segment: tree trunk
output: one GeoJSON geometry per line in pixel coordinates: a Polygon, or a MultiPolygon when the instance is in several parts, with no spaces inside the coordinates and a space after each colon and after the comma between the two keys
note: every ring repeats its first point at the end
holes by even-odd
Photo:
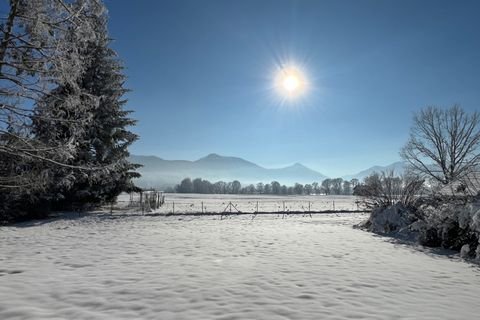
{"type": "Polygon", "coordinates": [[[4,63],[5,56],[8,45],[9,41],[10,43],[11,34],[14,22],[15,17],[17,13],[18,4],[19,0],[12,0],[10,6],[10,11],[7,20],[6,25],[6,29],[4,35],[4,37],[0,44],[0,75],[2,75],[2,71],[4,63]]]}

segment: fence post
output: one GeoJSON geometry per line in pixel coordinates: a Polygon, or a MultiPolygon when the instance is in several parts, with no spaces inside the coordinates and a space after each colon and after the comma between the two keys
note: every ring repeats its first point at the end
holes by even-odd
{"type": "Polygon", "coordinates": [[[258,200],[256,203],[256,212],[258,213],[259,212],[258,209],[258,200]]]}
{"type": "Polygon", "coordinates": [[[285,201],[283,201],[283,213],[285,213],[285,201]]]}
{"type": "Polygon", "coordinates": [[[172,213],[175,214],[175,203],[173,200],[172,213]]]}
{"type": "Polygon", "coordinates": [[[204,213],[203,200],[201,203],[201,211],[203,215],[204,213]]]}
{"type": "Polygon", "coordinates": [[[311,203],[309,200],[308,204],[309,212],[311,212],[311,203]]]}
{"type": "Polygon", "coordinates": [[[333,199],[333,211],[335,211],[335,201],[333,199]]]}

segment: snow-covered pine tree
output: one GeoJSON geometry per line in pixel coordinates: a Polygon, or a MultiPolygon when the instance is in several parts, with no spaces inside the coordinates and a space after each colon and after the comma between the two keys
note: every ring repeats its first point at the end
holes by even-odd
{"type": "MultiPolygon", "coordinates": [[[[59,140],[41,140],[32,133],[32,121],[47,124],[56,119],[48,117],[40,117],[34,114],[32,106],[52,94],[52,89],[59,87],[67,87],[71,89],[68,99],[71,103],[80,102],[79,92],[76,80],[83,71],[84,63],[78,49],[84,47],[84,41],[90,37],[92,30],[83,13],[87,7],[85,0],[70,1],[62,0],[10,0],[8,10],[0,26],[0,221],[19,215],[21,211],[29,210],[29,206],[51,181],[49,177],[53,168],[69,167],[68,162],[76,151],[76,142],[65,143],[59,140]],[[67,40],[68,34],[78,34],[77,42],[67,40]]],[[[82,129],[83,122],[70,123],[72,128],[82,129]]]]}
{"type": "Polygon", "coordinates": [[[134,188],[132,178],[140,176],[134,170],[139,166],[128,162],[128,147],[137,139],[137,135],[129,131],[127,127],[135,125],[135,120],[129,118],[130,111],[123,110],[126,102],[123,96],[127,91],[124,87],[125,78],[122,65],[116,54],[109,46],[111,41],[108,36],[106,11],[102,3],[98,1],[89,5],[89,10],[85,13],[85,17],[93,26],[94,36],[80,52],[85,62],[85,70],[77,79],[78,86],[82,93],[83,105],[80,111],[71,109],[71,105],[64,103],[70,93],[68,87],[60,87],[55,90],[54,94],[37,106],[38,115],[44,117],[63,117],[63,126],[59,123],[49,126],[37,127],[37,133],[43,140],[50,139],[58,139],[66,141],[71,141],[72,132],[67,124],[71,121],[75,122],[79,118],[87,121],[83,132],[73,140],[76,144],[76,153],[69,163],[77,167],[88,167],[90,170],[83,170],[63,168],[55,173],[54,183],[51,187],[50,195],[56,200],[59,206],[68,206],[72,203],[83,204],[97,204],[111,201],[122,191],[126,191],[134,188]],[[88,113],[78,115],[79,111],[88,113]]]}
{"type": "Polygon", "coordinates": [[[83,184],[94,199],[104,201],[112,201],[120,192],[131,190],[134,186],[131,179],[141,176],[135,171],[140,165],[130,163],[128,159],[129,155],[128,148],[132,143],[138,139],[137,135],[129,131],[129,127],[135,125],[136,121],[130,118],[131,111],[125,110],[126,100],[123,96],[128,90],[124,88],[125,78],[122,64],[114,50],[110,48],[111,40],[108,35],[106,10],[103,9],[101,15],[92,15],[91,20],[97,34],[96,41],[90,43],[87,49],[87,55],[91,58],[91,62],[84,75],[81,86],[91,95],[99,99],[99,103],[93,114],[92,123],[88,132],[88,141],[92,143],[87,149],[93,151],[94,165],[110,169],[100,171],[86,179],[83,184]]]}

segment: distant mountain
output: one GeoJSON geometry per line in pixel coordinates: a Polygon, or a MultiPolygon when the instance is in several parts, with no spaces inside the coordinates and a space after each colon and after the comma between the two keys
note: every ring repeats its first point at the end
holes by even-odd
{"type": "Polygon", "coordinates": [[[209,180],[213,182],[222,180],[227,181],[239,180],[243,184],[277,181],[282,184],[291,185],[296,182],[303,183],[321,182],[326,176],[299,163],[287,167],[272,169],[265,168],[241,158],[223,156],[216,154],[211,154],[195,161],[177,160],[165,160],[155,156],[150,156],[132,155],[129,160],[134,163],[138,163],[144,166],[138,170],[142,175],[137,184],[143,187],[149,187],[164,188],[178,184],[184,178],[189,177],[193,179],[198,177],[209,180]]]}
{"type": "Polygon", "coordinates": [[[406,167],[406,163],[401,161],[399,161],[386,166],[374,166],[365,170],[359,172],[355,174],[343,176],[342,178],[345,180],[350,180],[355,178],[356,179],[361,180],[375,172],[379,173],[383,171],[388,172],[393,170],[394,174],[396,175],[400,175],[404,173],[406,167]]]}

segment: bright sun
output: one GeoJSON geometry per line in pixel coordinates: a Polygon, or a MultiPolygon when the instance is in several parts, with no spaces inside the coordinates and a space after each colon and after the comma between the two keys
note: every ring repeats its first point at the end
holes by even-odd
{"type": "Polygon", "coordinates": [[[276,78],[275,85],[280,92],[285,96],[290,98],[297,96],[301,94],[305,91],[306,87],[306,80],[302,72],[298,69],[294,67],[288,67],[281,69],[278,73],[276,78]]]}
{"type": "Polygon", "coordinates": [[[294,91],[298,88],[299,84],[299,79],[294,75],[288,75],[283,81],[282,86],[283,84],[283,88],[289,92],[293,92],[294,91]]]}

